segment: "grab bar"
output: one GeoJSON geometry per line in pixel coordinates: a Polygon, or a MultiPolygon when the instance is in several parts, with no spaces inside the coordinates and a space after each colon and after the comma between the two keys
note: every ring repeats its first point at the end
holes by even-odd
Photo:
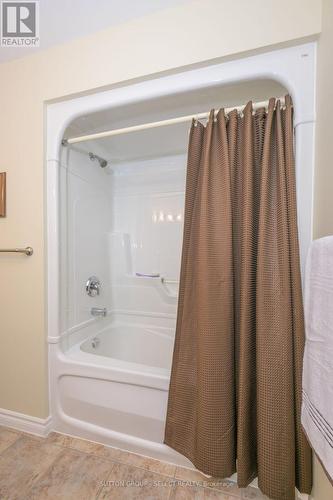
{"type": "Polygon", "coordinates": [[[142,273],[137,272],[135,273],[137,277],[144,277],[155,278],[159,278],[161,274],[157,273],[148,274],[142,273]]]}
{"type": "Polygon", "coordinates": [[[23,253],[28,256],[31,256],[33,253],[33,248],[31,247],[25,247],[27,248],[22,248],[4,249],[0,249],[0,253],[23,253]]]}
{"type": "Polygon", "coordinates": [[[158,273],[156,273],[146,274],[137,272],[134,274],[138,277],[158,278],[160,278],[160,279],[162,283],[177,284],[179,283],[179,280],[170,279],[163,277],[158,273]]]}

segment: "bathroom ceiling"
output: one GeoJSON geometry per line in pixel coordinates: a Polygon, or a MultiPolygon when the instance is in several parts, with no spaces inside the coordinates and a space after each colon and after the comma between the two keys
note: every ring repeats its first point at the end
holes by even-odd
{"type": "MultiPolygon", "coordinates": [[[[269,80],[257,80],[253,82],[245,82],[228,86],[215,86],[207,88],[145,101],[102,111],[78,117],[67,129],[64,136],[68,138],[82,135],[170,118],[178,116],[189,115],[208,111],[213,108],[229,107],[244,104],[249,100],[258,101],[263,101],[273,96],[278,97],[285,95],[286,91],[284,87],[276,82],[269,80]]],[[[97,144],[100,151],[110,162],[129,161],[136,159],[177,154],[186,152],[187,148],[190,122],[156,128],[77,144],[76,147],[93,151],[97,144]]]]}
{"type": "Polygon", "coordinates": [[[165,9],[174,7],[194,0],[142,0],[138,1],[132,0],[98,0],[98,2],[93,0],[39,0],[40,10],[40,48],[22,48],[0,47],[0,63],[13,59],[30,55],[34,52],[71,40],[82,37],[107,28],[113,25],[119,24],[165,9]]]}

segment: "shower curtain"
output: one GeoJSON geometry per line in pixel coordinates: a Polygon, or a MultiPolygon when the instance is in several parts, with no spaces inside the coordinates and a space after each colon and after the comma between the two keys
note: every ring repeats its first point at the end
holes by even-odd
{"type": "Polygon", "coordinates": [[[253,112],[251,101],[240,114],[233,110],[227,117],[222,109],[215,116],[212,110],[207,126],[194,121],[190,132],[186,189],[184,231],[177,324],[169,396],[165,436],[165,443],[190,459],[195,466],[206,474],[222,478],[229,477],[237,470],[238,486],[245,487],[257,476],[260,489],[271,498],[279,500],[294,500],[295,486],[302,492],[311,493],[311,451],[301,428],[300,418],[301,396],[301,373],[304,342],[304,330],[296,214],[295,175],[293,151],[293,112],[291,98],[286,96],[284,109],[276,99],[270,99],[268,108],[253,112]]]}

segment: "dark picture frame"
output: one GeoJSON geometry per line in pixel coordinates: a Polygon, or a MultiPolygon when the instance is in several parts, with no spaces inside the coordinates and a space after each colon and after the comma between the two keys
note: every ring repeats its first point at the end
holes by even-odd
{"type": "Polygon", "coordinates": [[[1,171],[0,176],[0,217],[5,217],[6,215],[6,173],[1,171]]]}

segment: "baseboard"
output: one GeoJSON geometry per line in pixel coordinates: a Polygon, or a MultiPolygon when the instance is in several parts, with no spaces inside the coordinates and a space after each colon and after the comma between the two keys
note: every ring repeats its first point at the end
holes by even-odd
{"type": "Polygon", "coordinates": [[[20,413],[5,409],[0,409],[0,425],[6,426],[20,431],[25,432],[31,433],[40,436],[45,437],[50,433],[51,429],[52,420],[50,415],[44,419],[20,413]]]}

